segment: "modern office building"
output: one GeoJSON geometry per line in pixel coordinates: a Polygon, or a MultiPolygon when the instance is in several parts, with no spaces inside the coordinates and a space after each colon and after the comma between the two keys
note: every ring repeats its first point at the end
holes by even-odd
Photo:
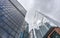
{"type": "Polygon", "coordinates": [[[26,21],[24,19],[26,12],[26,11],[23,6],[19,3],[18,2],[17,0],[0,0],[0,38],[20,38],[20,34],[22,26],[23,26],[23,22],[26,21]]]}
{"type": "Polygon", "coordinates": [[[38,31],[37,29],[35,29],[36,37],[39,38],[43,38],[44,36],[44,34],[45,36],[48,31],[52,26],[47,22],[43,25],[39,26],[39,27],[38,31]]]}
{"type": "MultiPolygon", "coordinates": [[[[58,23],[54,20],[49,17],[41,13],[40,13],[43,16],[43,18],[41,21],[38,25],[41,25],[38,27],[37,28],[33,28],[33,31],[31,33],[32,34],[32,38],[33,38],[33,35],[34,35],[34,38],[60,38],[60,27],[58,25],[58,23]],[[36,29],[39,28],[39,29],[36,29]],[[56,23],[55,22],[56,22],[56,23]],[[57,23],[57,24],[56,23],[57,23]],[[33,32],[33,33],[32,33],[33,32]]],[[[40,20],[39,20],[40,21],[40,20]]]]}
{"type": "Polygon", "coordinates": [[[48,22],[46,22],[40,26],[39,25],[39,29],[34,28],[34,29],[31,30],[30,35],[31,36],[33,36],[30,38],[34,38],[32,37],[37,38],[60,38],[60,27],[50,26],[52,25],[48,22]],[[35,33],[35,34],[34,35],[34,33],[35,33]]]}
{"type": "Polygon", "coordinates": [[[20,33],[20,38],[29,38],[29,25],[25,20],[22,27],[22,31],[20,33]]]}
{"type": "Polygon", "coordinates": [[[47,33],[45,34],[43,38],[60,38],[60,28],[58,27],[51,27],[47,33]]]}

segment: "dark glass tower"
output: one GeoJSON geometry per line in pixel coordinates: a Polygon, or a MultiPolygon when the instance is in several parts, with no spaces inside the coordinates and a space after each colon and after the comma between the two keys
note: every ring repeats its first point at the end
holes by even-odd
{"type": "Polygon", "coordinates": [[[21,4],[18,3],[17,0],[0,0],[0,38],[20,38],[21,27],[23,26],[24,19],[26,12],[26,11],[21,4]]]}

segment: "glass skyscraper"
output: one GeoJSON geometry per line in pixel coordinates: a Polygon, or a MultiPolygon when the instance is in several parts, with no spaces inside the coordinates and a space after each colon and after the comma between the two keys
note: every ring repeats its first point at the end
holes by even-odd
{"type": "Polygon", "coordinates": [[[0,0],[0,38],[20,38],[21,27],[23,26],[24,19],[26,12],[26,11],[23,6],[19,3],[18,4],[17,0],[0,0]]]}
{"type": "Polygon", "coordinates": [[[33,36],[31,38],[35,37],[34,38],[48,38],[49,34],[49,32],[51,37],[53,37],[54,38],[57,35],[59,37],[60,35],[57,34],[57,33],[59,33],[60,31],[59,31],[60,29],[59,30],[57,30],[57,28],[56,27],[59,27],[60,28],[58,25],[60,24],[58,22],[53,19],[47,16],[48,16],[40,12],[41,12],[36,10],[35,15],[34,15],[33,23],[31,24],[32,26],[31,27],[35,27],[31,29],[31,31],[30,31],[30,36],[33,36]],[[51,28],[56,28],[57,31],[59,31],[59,32],[56,33],[54,32],[54,34],[52,34],[52,31],[55,31],[54,29],[51,28]],[[56,35],[53,35],[56,34],[56,35]],[[32,31],[32,30],[34,30],[32,31]],[[53,30],[51,31],[51,30],[53,30]],[[52,35],[52,36],[51,36],[52,35]]]}

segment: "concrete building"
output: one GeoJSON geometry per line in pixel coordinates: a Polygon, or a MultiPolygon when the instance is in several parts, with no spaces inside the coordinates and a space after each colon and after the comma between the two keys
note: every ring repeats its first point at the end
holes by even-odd
{"type": "Polygon", "coordinates": [[[24,19],[26,12],[27,12],[21,4],[19,4],[17,0],[0,0],[0,38],[20,38],[20,34],[22,26],[23,26],[23,22],[26,21],[24,19]]]}

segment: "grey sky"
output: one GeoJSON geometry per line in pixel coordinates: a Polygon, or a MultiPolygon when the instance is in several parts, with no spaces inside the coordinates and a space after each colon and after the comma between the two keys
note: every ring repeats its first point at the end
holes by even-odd
{"type": "Polygon", "coordinates": [[[34,14],[35,14],[35,10],[39,10],[46,15],[50,17],[58,22],[60,22],[60,0],[18,0],[23,6],[27,11],[26,18],[26,19],[30,24],[33,20],[34,14]]]}

